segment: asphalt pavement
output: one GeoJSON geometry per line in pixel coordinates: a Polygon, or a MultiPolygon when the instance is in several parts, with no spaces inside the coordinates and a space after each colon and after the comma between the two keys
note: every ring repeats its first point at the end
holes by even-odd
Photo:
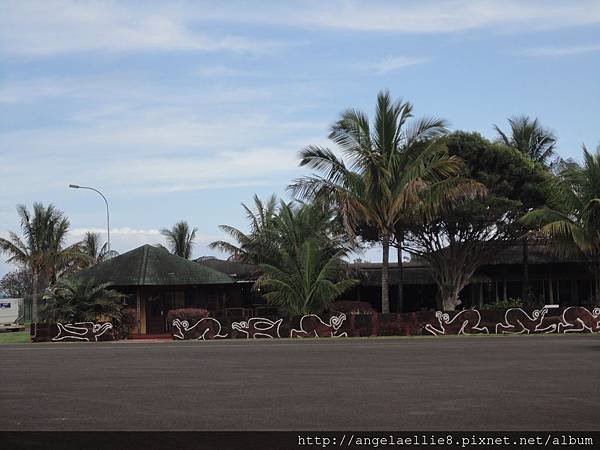
{"type": "Polygon", "coordinates": [[[444,337],[371,339],[240,340],[168,342],[66,343],[0,345],[0,430],[400,430],[600,430],[600,335],[444,337]]]}

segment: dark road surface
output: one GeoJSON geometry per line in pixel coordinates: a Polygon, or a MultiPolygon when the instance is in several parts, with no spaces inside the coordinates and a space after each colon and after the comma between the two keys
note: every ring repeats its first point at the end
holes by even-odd
{"type": "Polygon", "coordinates": [[[202,342],[54,344],[0,345],[0,430],[354,430],[600,430],[600,335],[560,336],[311,340],[295,341],[245,341],[237,340],[202,342]]]}

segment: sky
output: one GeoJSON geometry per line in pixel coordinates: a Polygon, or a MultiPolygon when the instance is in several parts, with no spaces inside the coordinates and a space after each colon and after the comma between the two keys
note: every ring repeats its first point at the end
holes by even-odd
{"type": "MultiPolygon", "coordinates": [[[[16,204],[53,203],[71,219],[69,242],[77,241],[89,230],[106,233],[104,201],[92,191],[68,189],[70,182],[99,188],[110,200],[112,248],[123,252],[145,243],[164,243],[159,230],[184,219],[199,230],[194,255],[226,256],[208,249],[207,244],[223,237],[218,224],[248,228],[240,202],[251,204],[254,193],[264,198],[273,193],[286,198],[289,181],[310,172],[298,167],[298,152],[308,144],[327,145],[328,128],[345,108],[354,107],[372,114],[378,90],[388,89],[393,96],[412,102],[416,116],[435,116],[449,120],[452,129],[472,130],[494,139],[494,123],[506,129],[508,116],[528,114],[558,135],[558,154],[580,160],[582,143],[593,149],[600,141],[600,2],[596,0],[408,1],[134,1],[0,0],[0,237],[19,230],[16,204]]],[[[361,257],[377,260],[377,248],[361,257]]],[[[0,275],[11,269],[1,257],[0,275]]]]}

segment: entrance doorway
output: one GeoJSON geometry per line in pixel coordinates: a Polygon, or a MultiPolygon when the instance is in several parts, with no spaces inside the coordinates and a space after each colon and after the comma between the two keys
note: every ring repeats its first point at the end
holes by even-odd
{"type": "Polygon", "coordinates": [[[146,330],[147,334],[164,334],[168,332],[167,315],[170,310],[174,309],[183,308],[185,305],[185,295],[184,291],[170,291],[154,296],[150,296],[147,300],[146,330]]]}

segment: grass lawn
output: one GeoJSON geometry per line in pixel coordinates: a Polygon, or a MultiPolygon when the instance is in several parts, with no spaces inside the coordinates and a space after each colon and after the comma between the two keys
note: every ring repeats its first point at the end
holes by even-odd
{"type": "Polygon", "coordinates": [[[30,334],[29,329],[25,331],[17,332],[4,332],[0,333],[0,344],[28,343],[30,342],[30,334]]]}

